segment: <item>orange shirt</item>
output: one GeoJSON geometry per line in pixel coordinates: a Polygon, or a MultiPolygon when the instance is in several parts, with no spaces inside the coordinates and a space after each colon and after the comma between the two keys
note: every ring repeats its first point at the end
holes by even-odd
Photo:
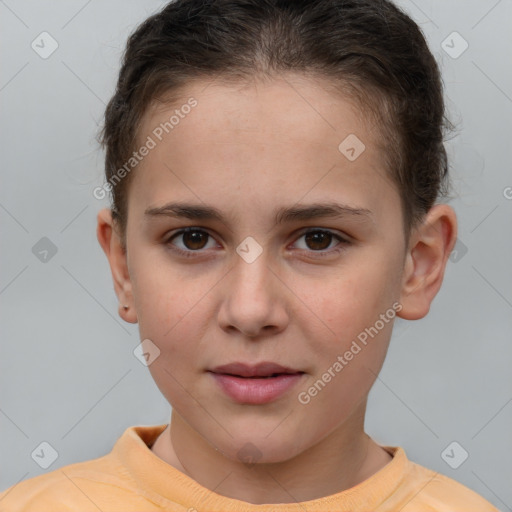
{"type": "Polygon", "coordinates": [[[0,494],[0,512],[60,512],[69,511],[92,512],[144,512],[148,511],[229,512],[254,512],[258,511],[287,512],[345,511],[384,512],[398,511],[403,512],[500,512],[496,508],[473,491],[452,479],[409,461],[402,447],[382,446],[394,457],[388,464],[369,478],[354,487],[332,495],[304,502],[272,505],[256,505],[223,496],[209,490],[158,457],[149,448],[167,425],[133,426],[126,429],[109,454],[92,460],[71,464],[13,485],[0,494]]]}

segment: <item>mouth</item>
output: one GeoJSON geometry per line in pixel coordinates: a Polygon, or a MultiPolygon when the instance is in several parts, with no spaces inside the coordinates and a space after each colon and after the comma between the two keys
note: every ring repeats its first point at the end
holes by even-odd
{"type": "Polygon", "coordinates": [[[215,367],[210,371],[214,373],[229,375],[237,377],[252,378],[272,378],[277,376],[304,373],[303,371],[284,366],[273,362],[262,362],[255,365],[240,362],[236,362],[215,367]]]}
{"type": "Polygon", "coordinates": [[[270,375],[262,376],[243,376],[235,374],[226,373],[222,373],[222,375],[226,375],[240,378],[249,379],[267,379],[277,377],[283,375],[293,375],[301,373],[305,373],[303,372],[297,372],[295,373],[275,373],[270,375]]]}
{"type": "Polygon", "coordinates": [[[274,401],[283,395],[299,382],[306,372],[286,367],[270,362],[265,362],[255,365],[248,365],[244,363],[233,363],[217,367],[208,371],[224,393],[234,401],[240,404],[246,404],[259,405],[274,401]]]}

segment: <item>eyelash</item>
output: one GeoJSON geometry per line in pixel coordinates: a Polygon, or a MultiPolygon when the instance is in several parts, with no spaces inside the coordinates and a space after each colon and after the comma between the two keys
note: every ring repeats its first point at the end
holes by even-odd
{"type": "MultiPolygon", "coordinates": [[[[297,240],[307,234],[320,232],[330,234],[340,242],[334,249],[317,251],[302,249],[302,250],[314,254],[313,258],[321,258],[337,254],[347,249],[346,246],[352,244],[349,240],[332,231],[321,228],[308,228],[299,233],[297,240]]],[[[183,250],[172,245],[171,241],[183,234],[190,232],[200,232],[205,233],[212,238],[214,237],[207,231],[201,228],[193,227],[188,227],[178,231],[167,237],[164,243],[167,246],[174,252],[187,258],[196,257],[194,253],[200,253],[204,251],[200,250],[183,250]]]]}

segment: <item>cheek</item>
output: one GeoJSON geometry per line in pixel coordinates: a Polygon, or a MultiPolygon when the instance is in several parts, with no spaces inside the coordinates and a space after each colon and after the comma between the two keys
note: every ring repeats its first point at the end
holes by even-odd
{"type": "Polygon", "coordinates": [[[201,360],[202,345],[199,341],[202,337],[201,322],[207,297],[201,299],[206,291],[189,281],[168,275],[163,279],[164,273],[156,270],[144,277],[140,274],[139,284],[135,292],[139,295],[137,314],[141,339],[149,339],[158,347],[159,355],[148,368],[157,387],[178,412],[190,407],[190,396],[188,392],[201,369],[197,362],[201,360]]]}
{"type": "Polygon", "coordinates": [[[391,307],[396,297],[393,273],[390,269],[369,264],[361,268],[353,268],[347,269],[351,276],[341,275],[334,280],[330,279],[329,286],[318,290],[317,295],[319,299],[316,307],[325,323],[338,335],[344,338],[357,335],[360,330],[372,324],[378,319],[379,315],[391,307]]]}
{"type": "Polygon", "coordinates": [[[208,285],[200,280],[189,277],[187,273],[164,263],[156,258],[152,259],[143,255],[133,258],[136,271],[132,277],[133,291],[141,339],[150,339],[161,349],[161,357],[168,363],[174,365],[177,360],[183,360],[193,356],[194,343],[190,342],[198,328],[197,315],[201,315],[202,309],[207,302],[207,296],[202,300],[208,285]]]}
{"type": "Polygon", "coordinates": [[[361,389],[369,389],[384,360],[390,340],[393,322],[396,312],[392,307],[397,297],[396,278],[396,269],[391,260],[386,262],[382,253],[380,258],[375,258],[373,262],[368,258],[364,264],[347,267],[347,273],[342,273],[325,288],[316,305],[320,317],[330,331],[327,336],[315,336],[315,332],[310,333],[314,342],[314,349],[321,363],[318,369],[320,375],[329,369],[337,375],[329,386],[334,394],[336,389],[344,394],[343,389],[351,389],[357,395],[361,389]],[[343,358],[341,371],[339,365],[334,367],[339,355],[343,358]],[[380,316],[388,314],[384,319],[380,316]]]}

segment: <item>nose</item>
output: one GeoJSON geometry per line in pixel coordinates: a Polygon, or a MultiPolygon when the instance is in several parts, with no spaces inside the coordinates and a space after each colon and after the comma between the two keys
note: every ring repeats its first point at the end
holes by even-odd
{"type": "Polygon", "coordinates": [[[279,333],[285,329],[289,321],[289,317],[286,307],[286,287],[269,264],[268,259],[264,251],[256,260],[249,263],[235,253],[234,266],[226,277],[222,302],[218,315],[218,319],[220,327],[231,334],[238,332],[248,338],[257,338],[279,333]]]}

